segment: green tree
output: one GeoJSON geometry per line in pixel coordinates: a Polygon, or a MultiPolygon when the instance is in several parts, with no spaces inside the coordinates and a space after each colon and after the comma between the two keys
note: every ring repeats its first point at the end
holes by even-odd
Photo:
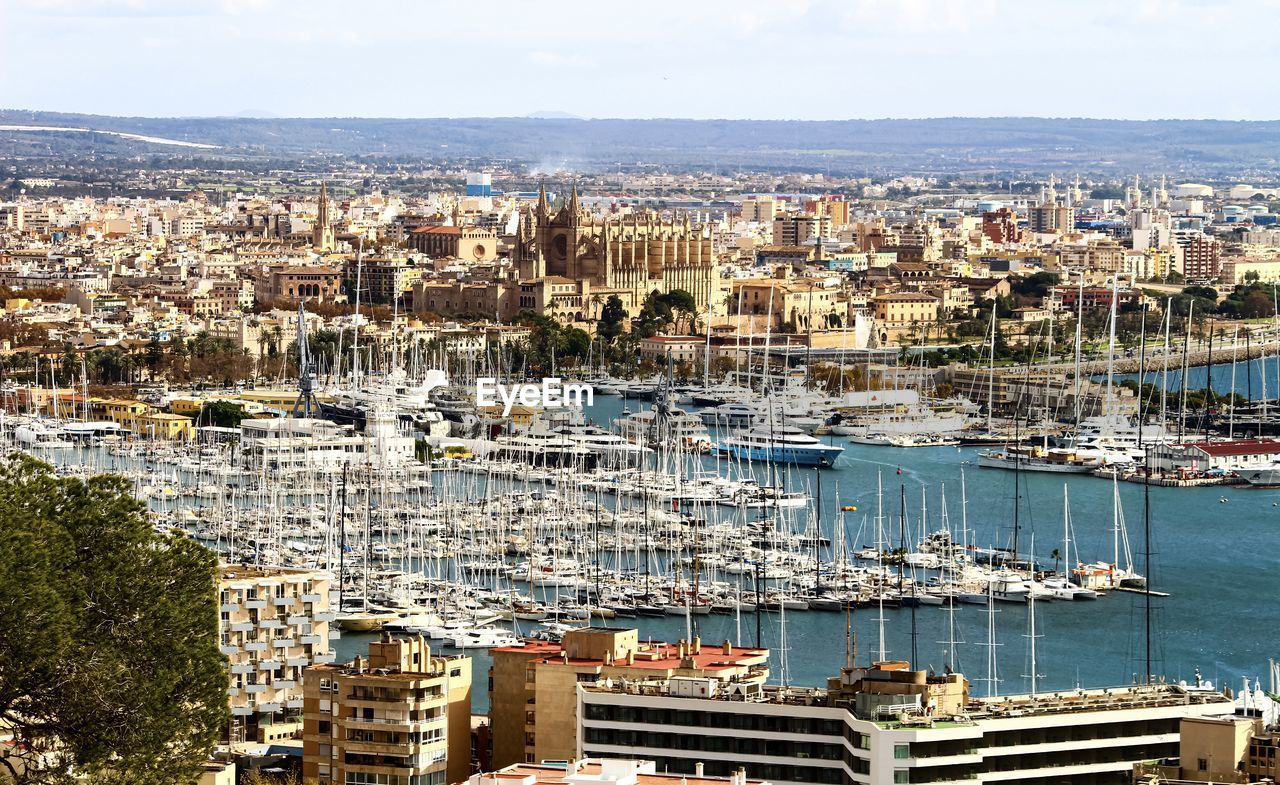
{"type": "Polygon", "coordinates": [[[634,328],[640,338],[649,338],[668,328],[674,322],[674,316],[671,306],[657,291],[651,291],[645,298],[639,316],[635,319],[634,328]]]}
{"type": "Polygon", "coordinates": [[[191,539],[156,534],[124,478],[102,475],[85,480],[57,477],[49,466],[27,457],[13,456],[0,464],[0,504],[5,510],[6,536],[0,539],[0,722],[16,739],[0,751],[0,775],[22,785],[81,782],[156,785],[194,782],[225,725],[227,715],[225,661],[218,648],[218,613],[214,554],[191,539]]]}
{"type": "Polygon", "coordinates": [[[601,309],[597,327],[597,334],[608,343],[612,343],[622,331],[622,324],[626,317],[626,312],[621,298],[616,295],[610,295],[601,309]]]}
{"type": "Polygon", "coordinates": [[[206,425],[233,428],[238,427],[243,419],[247,416],[242,407],[230,401],[213,401],[202,406],[197,422],[206,425]]]}

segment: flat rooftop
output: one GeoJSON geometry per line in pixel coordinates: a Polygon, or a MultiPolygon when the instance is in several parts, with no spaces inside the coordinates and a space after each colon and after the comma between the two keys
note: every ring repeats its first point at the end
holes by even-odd
{"type": "MultiPolygon", "coordinates": [[[[1035,716],[1220,703],[1229,706],[1232,701],[1222,693],[1168,684],[1156,684],[1086,690],[1072,690],[982,698],[970,697],[961,717],[934,716],[929,718],[931,724],[1035,716]]],[[[766,685],[760,693],[745,696],[741,694],[719,694],[710,699],[734,702],[749,702],[804,706],[827,706],[830,693],[826,688],[803,688],[766,685]]],[[[594,683],[580,685],[591,692],[683,697],[668,692],[666,679],[645,680],[637,679],[594,683]]],[[[879,723],[890,727],[900,723],[879,723]]]]}
{"type": "MultiPolygon", "coordinates": [[[[531,779],[538,785],[569,785],[577,778],[599,778],[605,773],[602,764],[594,759],[575,763],[570,762],[567,766],[544,764],[519,763],[490,774],[480,775],[485,779],[492,779],[514,783],[531,779]]],[[[635,785],[724,785],[731,780],[727,777],[714,777],[685,774],[672,774],[640,771],[635,773],[635,785]]],[[[744,781],[746,785],[766,785],[765,781],[749,779],[744,781]]]]}
{"type": "MultiPolygon", "coordinates": [[[[698,654],[687,654],[685,659],[692,659],[694,668],[706,671],[737,669],[753,665],[767,664],[769,650],[730,646],[726,653],[724,646],[712,646],[704,644],[698,654]]],[[[639,644],[635,652],[634,662],[629,664],[620,659],[613,662],[612,666],[642,669],[652,669],[656,671],[674,670],[689,667],[680,656],[678,644],[655,642],[639,644]]],[[[562,656],[564,649],[560,643],[529,640],[522,645],[498,647],[491,650],[494,654],[509,653],[523,653],[531,655],[530,662],[589,666],[605,664],[601,658],[570,658],[566,661],[562,656]]],[[[612,633],[618,630],[601,628],[600,633],[612,633]]]]}

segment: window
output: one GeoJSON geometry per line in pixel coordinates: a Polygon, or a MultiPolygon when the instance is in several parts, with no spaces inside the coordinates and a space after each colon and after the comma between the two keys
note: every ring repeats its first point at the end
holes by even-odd
{"type": "Polygon", "coordinates": [[[1203,758],[1199,758],[1197,767],[1199,771],[1203,772],[1208,770],[1207,760],[1203,758]]]}
{"type": "Polygon", "coordinates": [[[894,769],[894,783],[909,783],[909,770],[905,769],[894,769]]]}
{"type": "Polygon", "coordinates": [[[906,759],[910,757],[910,749],[909,744],[895,744],[894,749],[894,755],[895,759],[906,759]]]}

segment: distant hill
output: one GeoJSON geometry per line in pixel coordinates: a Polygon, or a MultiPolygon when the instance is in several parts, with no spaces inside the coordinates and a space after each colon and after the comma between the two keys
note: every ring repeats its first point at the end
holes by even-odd
{"type": "MultiPolygon", "coordinates": [[[[217,145],[217,151],[199,153],[206,157],[285,158],[316,155],[381,156],[410,159],[508,158],[529,163],[591,168],[643,163],[696,169],[746,167],[827,171],[836,174],[923,172],[1110,172],[1163,171],[1176,176],[1257,169],[1275,170],[1280,141],[1280,122],[1237,122],[1192,120],[1124,121],[1074,118],[944,118],[913,120],[780,121],[658,119],[632,120],[549,117],[432,119],[216,117],[212,118],[137,118],[0,110],[0,124],[68,126],[217,145]]],[[[0,131],[0,155],[75,155],[90,147],[99,155],[138,153],[192,155],[190,151],[166,149],[140,142],[91,134],[47,134],[0,131]]]]}

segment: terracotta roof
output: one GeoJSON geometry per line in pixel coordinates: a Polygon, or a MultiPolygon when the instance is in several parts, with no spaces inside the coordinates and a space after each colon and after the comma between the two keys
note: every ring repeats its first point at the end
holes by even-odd
{"type": "Polygon", "coordinates": [[[459,227],[453,226],[425,226],[411,230],[410,234],[433,234],[460,235],[461,231],[459,227]]]}
{"type": "MultiPolygon", "coordinates": [[[[699,654],[691,655],[695,668],[707,671],[743,667],[763,655],[769,650],[732,647],[730,654],[725,654],[722,647],[704,644],[699,654]]],[[[682,664],[677,645],[664,643],[643,644],[637,651],[635,661],[629,665],[620,660],[613,663],[612,667],[620,667],[661,670],[681,669],[682,664]]],[[[566,662],[559,657],[563,649],[561,644],[541,641],[526,641],[525,645],[500,647],[492,651],[510,653],[521,652],[535,654],[529,660],[551,665],[556,664],[583,665],[603,664],[603,660],[582,658],[570,659],[566,662]]]]}
{"type": "Polygon", "coordinates": [[[1179,446],[1198,450],[1211,457],[1220,457],[1240,455],[1263,455],[1275,453],[1280,453],[1280,441],[1268,439],[1255,439],[1253,440],[1239,440],[1231,442],[1213,442],[1184,444],[1179,446]]]}

